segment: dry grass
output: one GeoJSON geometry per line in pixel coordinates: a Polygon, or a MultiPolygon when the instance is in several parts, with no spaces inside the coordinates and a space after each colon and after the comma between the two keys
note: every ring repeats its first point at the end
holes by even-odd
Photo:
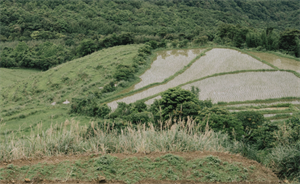
{"type": "Polygon", "coordinates": [[[241,101],[261,99],[276,98],[295,96],[296,97],[300,97],[300,79],[291,73],[287,72],[281,72],[251,72],[227,75],[214,77],[203,80],[196,82],[183,86],[184,89],[190,89],[192,85],[198,87],[201,91],[199,95],[199,99],[203,100],[207,99],[211,99],[214,103],[222,101],[222,102],[241,101]]]}
{"type": "Polygon", "coordinates": [[[268,62],[277,67],[281,69],[289,70],[293,70],[299,72],[300,74],[300,62],[295,60],[283,57],[278,56],[270,53],[252,52],[248,52],[258,57],[263,60],[268,62]]]}
{"type": "MultiPolygon", "coordinates": [[[[87,127],[79,126],[79,122],[66,120],[64,123],[54,125],[45,131],[42,130],[42,124],[37,125],[40,131],[37,134],[32,131],[31,135],[22,139],[15,139],[14,134],[7,135],[0,145],[0,160],[4,161],[38,156],[42,155],[47,156],[53,156],[69,154],[93,152],[98,153],[136,153],[157,152],[180,151],[206,151],[225,152],[230,150],[235,144],[230,143],[229,136],[224,134],[214,132],[207,127],[204,133],[197,131],[199,128],[191,118],[186,121],[178,121],[173,124],[169,121],[165,122],[165,126],[161,126],[158,131],[151,123],[147,129],[145,124],[142,124],[136,129],[129,127],[119,133],[115,130],[105,129],[104,130],[94,129],[95,137],[84,138],[82,135],[86,132],[87,127]]],[[[92,121],[90,126],[95,127],[92,121]]]]}
{"type": "Polygon", "coordinates": [[[135,85],[134,89],[138,89],[142,87],[146,86],[152,83],[165,81],[164,80],[167,78],[173,75],[178,71],[182,69],[185,66],[193,59],[203,51],[203,49],[191,49],[187,50],[181,50],[161,51],[157,52],[157,56],[153,62],[150,69],[148,70],[142,75],[140,77],[142,81],[135,85]]]}

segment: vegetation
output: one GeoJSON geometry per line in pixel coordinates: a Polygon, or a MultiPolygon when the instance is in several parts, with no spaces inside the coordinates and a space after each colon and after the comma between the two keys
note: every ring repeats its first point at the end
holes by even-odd
{"type": "MultiPolygon", "coordinates": [[[[43,177],[47,179],[60,178],[66,181],[70,179],[78,179],[86,181],[94,180],[99,173],[109,179],[116,178],[127,183],[138,182],[148,178],[159,180],[183,180],[208,182],[249,181],[255,173],[254,166],[248,167],[233,163],[228,163],[214,156],[198,159],[186,160],[175,155],[168,154],[152,160],[145,158],[120,159],[106,154],[111,153],[133,153],[211,151],[235,153],[254,160],[272,169],[280,179],[300,181],[300,169],[297,163],[300,158],[300,126],[298,85],[300,76],[298,68],[300,53],[300,31],[296,21],[300,18],[297,0],[269,2],[265,1],[192,1],[174,0],[166,1],[142,0],[122,1],[124,0],[74,1],[0,0],[0,21],[1,25],[0,44],[1,109],[0,116],[0,163],[18,159],[48,156],[93,153],[104,155],[74,163],[66,162],[55,165],[42,164],[20,167],[11,164],[0,168],[0,180],[6,180],[10,178],[43,177]],[[147,82],[139,88],[134,89],[134,85],[140,81],[139,77],[149,68],[158,50],[192,48],[200,50],[191,55],[178,67],[170,73],[164,73],[159,81],[147,82]],[[146,105],[145,101],[156,96],[161,96],[151,105],[146,105]],[[221,98],[218,93],[218,87],[227,93],[221,98]],[[250,101],[235,101],[237,96],[242,99],[258,99],[250,101]],[[217,96],[224,102],[213,103],[217,96]],[[262,105],[246,107],[245,103],[262,105]],[[110,108],[112,103],[117,105],[114,111],[110,108]],[[67,171],[67,175],[61,175],[61,170],[67,171]],[[252,80],[262,83],[253,85],[252,80]]],[[[171,64],[166,62],[163,69],[171,64]]]]}
{"type": "Polygon", "coordinates": [[[66,161],[55,165],[51,164],[39,164],[28,166],[19,167],[11,164],[6,168],[0,169],[0,176],[2,180],[9,180],[12,176],[16,180],[21,180],[24,178],[37,178],[43,180],[49,180],[60,179],[64,181],[80,179],[82,181],[99,180],[100,176],[104,177],[106,181],[117,180],[126,183],[135,183],[149,179],[156,181],[162,181],[167,180],[171,181],[182,180],[189,180],[197,182],[213,182],[252,181],[267,180],[266,176],[250,178],[257,172],[253,169],[257,167],[254,165],[247,166],[240,162],[230,162],[220,159],[219,157],[210,155],[203,158],[195,158],[188,160],[180,156],[172,154],[165,154],[165,155],[152,159],[145,156],[143,157],[134,157],[123,159],[109,155],[96,156],[96,157],[83,160],[78,160],[74,163],[66,161]],[[17,175],[13,173],[19,173],[17,175]]]}
{"type": "Polygon", "coordinates": [[[151,48],[165,47],[167,42],[171,43],[174,47],[186,47],[189,41],[201,46],[211,40],[219,44],[241,48],[254,48],[258,50],[278,50],[300,58],[299,47],[300,30],[296,22],[299,17],[297,1],[279,1],[275,3],[250,1],[207,2],[191,1],[158,1],[123,1],[117,0],[111,1],[103,0],[95,2],[81,1],[74,2],[64,1],[63,2],[52,0],[44,4],[35,0],[25,1],[7,1],[1,0],[1,31],[0,40],[7,43],[2,45],[0,67],[18,67],[35,68],[46,70],[54,66],[91,53],[98,50],[118,45],[123,45],[135,43],[144,43],[150,41],[151,48]],[[33,40],[42,40],[39,44],[30,46],[26,43],[33,40]],[[21,41],[14,47],[9,46],[11,41],[21,41]],[[58,43],[52,43],[54,39],[62,40],[58,43]],[[281,22],[285,22],[284,26],[281,22]]]}

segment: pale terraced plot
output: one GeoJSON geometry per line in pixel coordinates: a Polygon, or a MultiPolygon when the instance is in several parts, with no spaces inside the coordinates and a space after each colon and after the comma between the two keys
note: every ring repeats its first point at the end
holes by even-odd
{"type": "Polygon", "coordinates": [[[175,87],[181,84],[210,75],[217,73],[234,71],[239,70],[269,69],[273,69],[271,67],[249,56],[250,55],[243,54],[235,50],[227,49],[223,49],[215,48],[210,51],[206,52],[206,56],[203,56],[193,63],[191,67],[189,68],[183,73],[179,75],[172,80],[165,84],[153,87],[141,92],[107,104],[114,110],[117,106],[117,102],[132,103],[136,101],[147,97],[164,91],[170,88],[175,87]]]}
{"type": "Polygon", "coordinates": [[[227,75],[214,77],[210,78],[200,81],[189,84],[182,87],[184,89],[190,89],[192,85],[198,87],[201,91],[199,94],[199,99],[203,100],[207,99],[211,99],[214,103],[222,101],[222,102],[241,101],[261,99],[275,98],[288,97],[300,97],[300,79],[293,74],[288,72],[282,72],[279,71],[275,72],[251,72],[227,75]]]}
{"type": "Polygon", "coordinates": [[[277,56],[273,54],[268,53],[254,52],[249,52],[252,54],[264,60],[281,69],[292,70],[296,71],[296,72],[300,73],[300,62],[295,60],[283,57],[277,56]]]}
{"type": "Polygon", "coordinates": [[[178,71],[182,69],[183,69],[184,66],[188,65],[191,60],[192,60],[204,50],[202,49],[194,49],[190,50],[182,50],[162,51],[158,52],[156,58],[152,64],[150,69],[140,76],[141,80],[142,81],[135,85],[134,89],[138,89],[148,85],[152,83],[161,82],[165,80],[167,78],[173,75],[178,71]]]}

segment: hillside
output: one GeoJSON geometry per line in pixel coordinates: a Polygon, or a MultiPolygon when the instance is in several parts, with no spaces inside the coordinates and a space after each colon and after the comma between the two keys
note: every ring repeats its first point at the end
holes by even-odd
{"type": "MultiPolygon", "coordinates": [[[[26,77],[28,70],[16,69],[0,69],[7,72],[0,73],[5,76],[1,79],[9,78],[15,71],[21,71],[20,74],[24,76],[11,85],[3,86],[1,93],[1,110],[2,126],[0,132],[2,136],[6,132],[17,130],[29,131],[33,127],[42,122],[44,128],[50,127],[51,122],[59,122],[71,117],[68,113],[69,107],[62,103],[68,99],[71,103],[73,98],[80,98],[90,96],[101,99],[118,93],[125,88],[131,85],[136,79],[131,79],[134,81],[120,81],[117,87],[113,87],[111,92],[101,93],[105,86],[110,87],[110,82],[114,81],[114,75],[119,65],[125,66],[133,64],[133,57],[136,56],[141,45],[129,45],[127,46],[122,46],[105,49],[87,56],[58,66],[47,71],[35,73],[26,77]],[[56,105],[51,105],[54,101],[56,105]]],[[[139,67],[140,73],[147,69],[147,65],[139,67]]],[[[88,122],[90,118],[78,117],[83,122],[88,122]]],[[[12,81],[19,76],[17,75],[13,78],[9,79],[12,81]]]]}
{"type": "Polygon", "coordinates": [[[299,28],[298,22],[299,16],[299,4],[297,0],[269,2],[271,1],[225,1],[200,1],[194,0],[190,1],[178,0],[163,1],[141,0],[128,1],[120,0],[108,1],[104,0],[98,1],[56,1],[54,0],[43,2],[33,0],[27,1],[7,1],[1,0],[1,40],[51,39],[67,36],[78,37],[91,37],[98,34],[105,35],[121,32],[132,32],[144,35],[151,35],[171,33],[183,33],[187,35],[192,34],[196,31],[202,31],[206,32],[212,29],[216,29],[216,25],[223,23],[232,24],[238,24],[253,28],[265,28],[266,25],[277,28],[282,31],[287,28],[299,28]]]}
{"type": "MultiPolygon", "coordinates": [[[[104,153],[144,153],[178,151],[186,150],[188,156],[193,151],[210,151],[240,153],[244,156],[257,160],[262,164],[269,167],[281,177],[287,176],[296,181],[292,174],[285,172],[286,168],[280,165],[286,157],[278,152],[283,149],[277,141],[291,141],[291,136],[296,137],[297,124],[288,136],[262,143],[256,142],[252,143],[246,148],[239,137],[247,132],[238,128],[236,124],[247,123],[248,119],[236,120],[245,115],[256,119],[259,132],[259,123],[262,128],[276,127],[279,133],[286,122],[297,122],[299,115],[300,94],[297,87],[299,82],[298,59],[283,55],[268,53],[253,52],[249,55],[247,50],[235,50],[227,48],[209,47],[191,50],[187,49],[168,50],[163,48],[146,55],[148,44],[144,45],[132,45],[108,48],[57,66],[46,71],[36,73],[14,83],[8,87],[3,87],[1,103],[1,139],[5,141],[0,149],[0,156],[7,166],[1,169],[0,176],[6,180],[28,177],[33,180],[37,178],[44,178],[49,182],[56,178],[60,181],[92,181],[98,177],[99,172],[84,170],[77,163],[90,163],[83,155],[84,160],[68,162],[68,158],[63,159],[61,163],[31,166],[20,166],[8,165],[11,160],[43,157],[48,156],[92,153],[100,151],[104,153]],[[159,100],[148,103],[148,108],[141,103],[161,94],[163,100],[168,92],[179,90],[176,86],[188,89],[192,86],[201,88],[194,97],[206,107],[200,109],[201,115],[193,111],[201,106],[192,103],[184,106],[182,115],[184,119],[176,122],[177,110],[171,111],[174,115],[174,124],[167,118],[162,127],[162,118],[166,118],[168,112],[163,112],[156,111],[156,105],[164,101],[159,100]],[[234,123],[237,139],[232,140],[232,134],[222,131],[218,133],[203,131],[206,121],[198,121],[204,112],[209,114],[210,110],[223,113],[222,117],[227,118],[234,123]],[[227,92],[232,98],[220,98],[222,90],[233,89],[233,86],[226,88],[221,87],[228,82],[237,80],[243,81],[244,85],[239,85],[239,90],[249,93],[245,98],[241,95],[236,95],[238,90],[227,92]],[[111,112],[106,103],[111,102],[121,102],[127,98],[131,98],[130,104],[120,103],[115,112],[111,112]],[[275,160],[263,160],[263,155],[251,145],[258,144],[261,150],[270,149],[267,153],[275,160]],[[51,170],[68,169],[72,168],[66,178],[51,170]],[[36,172],[36,168],[45,168],[45,173],[41,175],[36,172]],[[290,90],[284,90],[274,91],[279,85],[290,90]],[[173,64],[177,59],[185,61],[185,64],[173,64]],[[157,68],[158,64],[168,71],[163,73],[157,68]],[[139,55],[145,55],[145,60],[135,60],[139,55]],[[18,171],[17,175],[8,174],[11,169],[18,171]],[[149,76],[151,80],[145,81],[142,76],[149,76]],[[67,98],[71,104],[62,104],[67,98]],[[189,117],[185,120],[186,115],[195,117],[195,121],[189,117]],[[245,152],[240,149],[252,149],[253,151],[245,152]],[[274,61],[279,59],[283,61],[279,64],[274,61]],[[209,98],[211,102],[205,99],[201,102],[201,98],[209,98]],[[136,88],[142,81],[142,87],[136,88]],[[208,87],[198,82],[205,82],[208,87]],[[136,112],[135,108],[143,109],[136,112]],[[175,144],[168,146],[170,141],[175,144]],[[273,89],[271,94],[266,92],[273,89]],[[213,105],[211,101],[219,103],[213,105]],[[225,106],[225,110],[219,109],[225,106]],[[271,120],[274,124],[268,124],[271,120]],[[91,173],[86,175],[79,173],[91,173]],[[224,143],[220,144],[221,138],[224,143]],[[144,96],[138,94],[149,94],[144,96]],[[285,82],[288,78],[289,83],[285,82]]],[[[179,171],[166,163],[166,170],[154,170],[147,175],[141,173],[139,178],[126,178],[130,173],[123,177],[117,170],[112,173],[101,173],[110,181],[116,177],[125,182],[145,180],[152,178],[168,182],[169,180],[210,181],[228,181],[225,176],[203,171],[188,178],[181,174],[193,172],[189,169],[190,162],[200,162],[196,159],[183,161],[184,169],[179,171]],[[172,169],[173,175],[168,174],[164,177],[158,173],[170,173],[172,169]]],[[[247,167],[247,173],[229,181],[266,181],[277,180],[272,173],[253,179],[247,167]]],[[[295,153],[298,137],[293,142],[289,143],[288,159],[292,160],[297,159],[297,155],[291,156],[295,153]]],[[[112,158],[116,162],[110,167],[115,168],[114,164],[131,162],[128,157],[125,161],[112,158]]],[[[269,134],[254,132],[258,139],[269,134]]],[[[213,130],[218,131],[217,127],[209,123],[213,130]]],[[[240,166],[246,168],[240,164],[233,163],[234,167],[240,166]]],[[[158,165],[149,161],[146,165],[158,165]]],[[[148,167],[139,162],[141,168],[148,167]]],[[[15,69],[7,69],[12,74],[15,69]]],[[[185,94],[193,94],[182,89],[185,94]]],[[[232,162],[224,158],[223,162],[232,162]]],[[[249,162],[242,160],[242,165],[249,162]]],[[[223,152],[217,154],[222,157],[223,152]]],[[[222,166],[220,173],[226,166],[222,166]]],[[[234,81],[232,85],[239,84],[234,81]]],[[[295,125],[289,123],[288,127],[295,125]]]]}

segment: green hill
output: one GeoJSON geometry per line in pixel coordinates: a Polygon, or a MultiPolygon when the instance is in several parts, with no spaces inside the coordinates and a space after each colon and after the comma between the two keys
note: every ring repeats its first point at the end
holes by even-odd
{"type": "MultiPolygon", "coordinates": [[[[128,81],[116,81],[114,76],[118,66],[130,66],[134,63],[132,58],[137,55],[139,49],[143,45],[129,45],[125,46],[119,46],[102,50],[89,55],[58,66],[49,70],[31,75],[26,78],[27,73],[22,72],[9,80],[13,80],[19,76],[19,81],[13,83],[8,87],[3,84],[3,88],[1,92],[1,114],[2,122],[7,123],[1,129],[1,134],[7,131],[20,130],[28,130],[42,121],[44,128],[49,127],[51,122],[57,122],[66,120],[71,117],[67,112],[69,109],[68,105],[61,104],[68,99],[71,103],[73,98],[77,98],[86,97],[91,95],[97,98],[105,98],[118,93],[135,82],[139,78],[133,78],[128,81]],[[112,81],[112,92],[101,93],[106,87],[110,87],[112,81]],[[55,101],[57,105],[50,105],[55,101]],[[21,77],[25,78],[21,81],[21,77]],[[113,86],[117,83],[117,87],[113,86]]],[[[11,76],[11,74],[19,70],[13,69],[1,69],[7,73],[1,73],[3,80],[11,76]]],[[[141,65],[137,74],[146,70],[147,65],[141,65]]],[[[84,122],[88,122],[90,118],[80,118],[84,122]]],[[[18,69],[21,71],[28,71],[26,70],[18,69]]]]}

